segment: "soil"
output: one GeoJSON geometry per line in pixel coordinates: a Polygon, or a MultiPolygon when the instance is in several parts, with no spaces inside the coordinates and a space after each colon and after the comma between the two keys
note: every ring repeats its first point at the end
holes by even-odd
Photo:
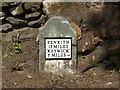
{"type": "MultiPolygon", "coordinates": [[[[96,5],[98,6],[93,5],[88,3],[87,8],[85,5],[72,3],[71,4],[65,3],[64,6],[61,2],[61,4],[53,4],[52,8],[46,8],[51,12],[49,16],[47,17],[56,16],[64,16],[68,18],[69,22],[74,22],[81,27],[84,23],[83,27],[82,32],[86,32],[92,29],[92,27],[96,29],[92,31],[98,31],[102,30],[101,35],[102,39],[110,39],[110,40],[112,44],[107,43],[106,51],[110,45],[110,47],[115,46],[117,47],[113,47],[113,53],[118,50],[117,56],[109,57],[111,58],[107,60],[96,64],[91,61],[96,59],[94,57],[98,58],[98,62],[102,57],[101,55],[105,56],[102,52],[102,55],[100,50],[102,50],[98,48],[100,47],[93,44],[90,52],[84,55],[78,55],[77,69],[75,74],[67,73],[62,73],[62,74],[46,72],[40,72],[39,69],[39,43],[35,41],[39,33],[39,31],[37,27],[32,28],[28,27],[18,29],[12,28],[13,31],[7,32],[3,32],[2,35],[2,88],[118,88],[120,79],[118,75],[120,71],[119,65],[119,58],[120,58],[119,54],[120,50],[119,43],[113,43],[111,39],[118,40],[120,43],[120,36],[118,28],[119,24],[119,7],[120,5],[108,4],[108,6],[105,6],[103,11],[101,13],[101,5],[96,5]],[[91,68],[85,69],[85,67],[94,64],[94,66],[90,67],[91,68]],[[14,48],[18,48],[16,54],[16,49],[14,48]],[[81,71],[84,70],[83,74],[81,71]],[[18,38],[19,34],[21,36],[18,38]],[[72,5],[73,7],[70,6],[72,5]]],[[[84,40],[88,40],[90,44],[88,45],[91,45],[92,41],[88,34],[84,37],[88,39],[83,39],[83,42],[87,42],[84,40]]],[[[46,19],[44,18],[45,20],[42,19],[43,22],[39,24],[41,26],[45,23],[46,19]]],[[[4,6],[3,10],[4,8],[7,13],[10,9],[7,10],[4,6]]],[[[11,17],[10,11],[7,16],[11,17]]],[[[6,20],[2,23],[8,23],[6,20]]],[[[41,12],[46,15],[42,10],[41,12]]],[[[25,10],[25,14],[31,11],[26,12],[25,10]]],[[[21,15],[19,18],[23,18],[21,15]]],[[[41,5],[43,10],[43,6],[40,4],[41,5]]],[[[80,46],[84,46],[84,44],[80,46]]],[[[1,51],[0,54],[1,56],[1,51]]]]}
{"type": "Polygon", "coordinates": [[[44,73],[39,71],[39,66],[38,68],[39,60],[39,46],[37,41],[36,43],[36,38],[39,32],[38,30],[34,29],[27,29],[23,31],[21,30],[15,30],[12,32],[7,33],[3,33],[3,40],[2,47],[3,51],[2,70],[2,80],[3,84],[2,87],[5,88],[118,88],[118,83],[119,85],[118,78],[118,72],[114,70],[105,70],[104,66],[102,65],[97,66],[90,69],[83,73],[80,73],[79,70],[86,64],[86,60],[85,62],[83,57],[81,60],[81,56],[78,56],[78,62],[77,71],[75,74],[71,74],[67,73],[61,74],[44,73]],[[21,52],[17,54],[15,53],[13,43],[11,37],[14,35],[21,33],[20,42],[21,48],[21,52]]]}

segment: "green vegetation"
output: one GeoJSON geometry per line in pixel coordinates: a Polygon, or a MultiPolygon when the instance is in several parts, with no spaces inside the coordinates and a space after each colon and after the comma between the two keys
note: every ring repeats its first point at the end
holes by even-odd
{"type": "Polygon", "coordinates": [[[19,41],[20,34],[16,35],[18,36],[12,36],[12,40],[14,48],[15,53],[17,54],[21,53],[21,48],[20,39],[19,41]]]}
{"type": "Polygon", "coordinates": [[[13,43],[15,53],[18,54],[21,52],[21,44],[19,43],[13,43]]]}

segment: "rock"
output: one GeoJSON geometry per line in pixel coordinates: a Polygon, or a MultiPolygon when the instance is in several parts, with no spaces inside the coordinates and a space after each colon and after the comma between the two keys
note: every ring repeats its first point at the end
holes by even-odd
{"type": "Polygon", "coordinates": [[[6,14],[5,13],[5,12],[0,11],[0,21],[4,19],[6,14]]]}
{"type": "Polygon", "coordinates": [[[32,79],[34,77],[30,75],[25,75],[28,77],[26,78],[32,79]]]}
{"type": "Polygon", "coordinates": [[[10,4],[11,6],[15,6],[21,3],[19,2],[11,2],[10,4]]]}
{"type": "Polygon", "coordinates": [[[33,13],[24,15],[26,16],[24,17],[29,21],[35,20],[39,19],[39,18],[41,14],[42,13],[36,12],[33,13]]]}
{"type": "Polygon", "coordinates": [[[16,71],[23,71],[23,69],[25,65],[25,63],[18,62],[16,63],[15,64],[11,69],[12,69],[11,72],[16,71]]]}
{"type": "Polygon", "coordinates": [[[112,85],[112,82],[109,82],[105,85],[112,85]]]}
{"type": "Polygon", "coordinates": [[[44,24],[45,24],[47,17],[48,16],[42,15],[39,19],[34,21],[28,22],[28,26],[35,28],[37,27],[41,27],[43,23],[44,24]]]}
{"type": "Polygon", "coordinates": [[[10,5],[10,3],[8,2],[4,2],[0,3],[0,8],[3,8],[11,6],[10,5]]]}
{"type": "Polygon", "coordinates": [[[17,84],[15,81],[14,83],[15,87],[17,84]]]}
{"type": "Polygon", "coordinates": [[[0,29],[1,31],[0,32],[8,32],[13,30],[13,26],[12,25],[7,23],[7,24],[0,25],[0,29]]]}
{"type": "Polygon", "coordinates": [[[12,17],[7,17],[6,20],[10,23],[16,28],[21,28],[27,26],[27,21],[25,20],[20,19],[12,17]]]}
{"type": "Polygon", "coordinates": [[[1,3],[0,4],[0,8],[9,8],[9,7],[18,5],[20,2],[3,2],[1,3]]]}
{"type": "Polygon", "coordinates": [[[43,5],[44,9],[43,7],[44,12],[48,13],[46,14],[50,13],[49,10],[52,5],[57,3],[61,1],[60,0],[56,0],[56,2],[54,2],[54,0],[49,1],[51,0],[45,0],[44,2],[43,0],[43,5]]]}
{"type": "Polygon", "coordinates": [[[28,11],[33,12],[39,11],[41,8],[41,2],[25,2],[24,4],[24,8],[28,13],[28,11]]]}
{"type": "Polygon", "coordinates": [[[90,29],[89,25],[86,24],[82,24],[81,27],[81,31],[84,32],[88,31],[90,29]]]}
{"type": "Polygon", "coordinates": [[[1,12],[0,10],[0,22],[2,22],[2,24],[9,23],[6,21],[6,17],[8,17],[9,13],[7,10],[3,9],[2,10],[1,12]]]}
{"type": "Polygon", "coordinates": [[[24,13],[22,6],[22,2],[21,4],[17,6],[10,9],[10,11],[13,16],[20,15],[24,13]]]}

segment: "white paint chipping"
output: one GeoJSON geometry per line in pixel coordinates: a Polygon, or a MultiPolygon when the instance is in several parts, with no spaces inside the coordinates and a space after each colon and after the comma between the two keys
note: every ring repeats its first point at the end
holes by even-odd
{"type": "Polygon", "coordinates": [[[73,60],[70,60],[69,65],[70,66],[66,68],[68,69],[64,69],[64,64],[65,66],[64,61],[65,60],[46,60],[45,65],[46,69],[45,67],[45,71],[49,71],[55,73],[53,72],[64,71],[68,71],[73,74],[75,72],[71,69],[72,61],[73,60]]]}

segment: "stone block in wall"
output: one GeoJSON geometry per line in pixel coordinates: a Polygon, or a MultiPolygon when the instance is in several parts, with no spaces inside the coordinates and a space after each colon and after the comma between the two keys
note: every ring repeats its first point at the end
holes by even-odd
{"type": "Polygon", "coordinates": [[[33,12],[40,11],[41,7],[41,2],[25,2],[24,4],[24,8],[26,11],[27,12],[33,12]]]}
{"type": "Polygon", "coordinates": [[[22,3],[18,5],[19,6],[14,7],[9,10],[12,15],[15,16],[20,15],[24,13],[24,11],[22,7],[22,3]]]}
{"type": "Polygon", "coordinates": [[[37,20],[33,20],[35,21],[28,22],[28,26],[31,27],[35,28],[40,27],[44,24],[45,24],[47,16],[43,15],[37,20]]]}
{"type": "Polygon", "coordinates": [[[9,23],[13,25],[14,28],[21,28],[27,26],[27,21],[25,20],[20,19],[12,17],[7,17],[6,19],[9,23]]]}
{"type": "Polygon", "coordinates": [[[7,23],[6,24],[0,25],[0,32],[8,32],[13,30],[13,26],[11,24],[7,23]]]}
{"type": "Polygon", "coordinates": [[[25,17],[28,21],[31,21],[39,19],[41,14],[40,12],[33,12],[35,13],[26,14],[25,17]]]}

